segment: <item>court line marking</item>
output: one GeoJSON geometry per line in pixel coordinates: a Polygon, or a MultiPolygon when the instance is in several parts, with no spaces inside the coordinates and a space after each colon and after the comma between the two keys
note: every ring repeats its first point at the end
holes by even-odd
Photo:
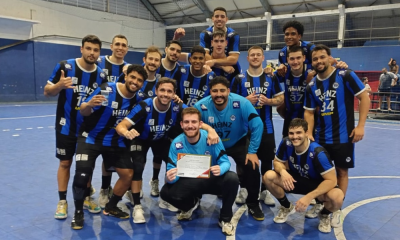
{"type": "MultiPolygon", "coordinates": [[[[354,203],[348,206],[344,209],[342,210],[343,218],[343,223],[346,216],[353,210],[363,205],[374,202],[382,200],[384,200],[396,198],[400,198],[400,195],[386,195],[388,196],[384,196],[367,199],[354,203]]],[[[334,233],[337,240],[347,240],[343,231],[343,225],[339,227],[338,228],[334,228],[334,233]]]]}
{"type": "Polygon", "coordinates": [[[57,116],[55,115],[40,115],[42,116],[37,116],[23,117],[7,118],[0,118],[0,120],[11,120],[26,119],[37,118],[52,117],[57,116]]]}
{"type": "Polygon", "coordinates": [[[235,231],[233,235],[231,236],[226,236],[226,240],[233,240],[237,239],[235,238],[237,227],[238,222],[243,214],[247,209],[247,205],[245,204],[243,204],[234,214],[231,220],[232,225],[235,227],[235,231]]]}
{"type": "Polygon", "coordinates": [[[349,177],[349,179],[357,179],[372,178],[400,178],[400,176],[355,176],[353,177],[349,177]]]}
{"type": "Polygon", "coordinates": [[[377,127],[365,126],[367,128],[381,129],[386,130],[391,130],[400,131],[400,129],[386,128],[377,127]]]}

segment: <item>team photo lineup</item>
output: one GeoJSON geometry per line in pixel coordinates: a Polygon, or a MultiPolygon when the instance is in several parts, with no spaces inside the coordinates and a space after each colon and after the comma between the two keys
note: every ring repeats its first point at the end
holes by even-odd
{"type": "Polygon", "coordinates": [[[131,219],[136,224],[146,223],[145,211],[141,203],[144,172],[148,150],[152,151],[153,160],[146,168],[153,168],[153,175],[148,176],[151,188],[150,195],[158,199],[158,206],[165,211],[176,212],[177,221],[189,221],[200,204],[203,194],[217,195],[222,203],[218,219],[212,220],[220,226],[223,234],[229,236],[235,235],[236,226],[232,221],[234,204],[245,205],[249,215],[258,221],[264,221],[264,214],[260,204],[280,207],[273,220],[277,224],[284,224],[292,213],[305,213],[305,218],[319,218],[318,231],[328,233],[344,224],[341,209],[347,192],[350,169],[355,167],[355,144],[363,139],[365,124],[370,105],[370,99],[363,83],[345,62],[335,60],[327,46],[303,41],[304,27],[299,21],[287,21],[283,27],[285,46],[278,54],[279,63],[275,69],[269,65],[263,68],[264,48],[252,45],[247,52],[248,69],[242,69],[239,63],[240,36],[233,29],[226,26],[228,22],[227,13],[223,7],[216,7],[212,13],[213,25],[201,32],[196,45],[188,52],[182,52],[181,38],[185,38],[185,28],[176,29],[172,40],[168,41],[163,52],[156,46],[149,46],[144,53],[143,62],[128,63],[123,60],[129,49],[128,40],[124,35],[110,36],[112,55],[101,56],[102,41],[96,35],[87,35],[82,39],[81,54],[75,59],[62,60],[57,63],[44,88],[44,96],[58,98],[55,123],[56,141],[56,156],[59,160],[57,175],[59,199],[54,216],[58,220],[66,219],[68,214],[67,192],[72,192],[75,208],[70,228],[77,230],[84,228],[84,214],[101,214],[121,219],[131,219]],[[98,199],[91,197],[96,190],[91,186],[96,159],[101,155],[103,162],[95,166],[102,169],[101,185],[98,199]],[[273,106],[284,121],[282,130],[273,128],[273,106]],[[131,215],[117,206],[123,197],[130,200],[131,215]],[[360,101],[357,125],[354,114],[354,101],[360,101]],[[298,194],[302,196],[295,202],[290,202],[286,194],[298,194]],[[67,189],[71,173],[72,189],[67,189]],[[276,143],[275,136],[282,136],[281,141],[276,143]],[[74,158],[76,170],[70,170],[74,158]],[[232,160],[236,166],[236,171],[231,170],[232,160]],[[112,178],[118,179],[112,187],[112,178]]]}

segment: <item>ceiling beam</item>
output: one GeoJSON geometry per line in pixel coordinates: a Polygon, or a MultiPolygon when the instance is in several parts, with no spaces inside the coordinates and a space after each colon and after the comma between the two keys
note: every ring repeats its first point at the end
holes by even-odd
{"type": "Polygon", "coordinates": [[[208,8],[204,1],[202,0],[192,0],[195,5],[202,11],[206,18],[211,18],[213,14],[211,12],[208,8]]]}
{"type": "Polygon", "coordinates": [[[271,5],[270,5],[268,0],[259,0],[261,4],[265,10],[265,11],[270,12],[273,16],[274,14],[274,13],[272,9],[271,5]]]}
{"type": "Polygon", "coordinates": [[[154,17],[157,21],[165,24],[165,22],[161,16],[158,12],[148,0],[140,0],[145,6],[148,10],[154,17]]]}
{"type": "MultiPolygon", "coordinates": [[[[166,19],[170,17],[170,15],[173,15],[179,13],[183,13],[184,17],[185,16],[187,15],[183,12],[186,11],[191,11],[197,8],[196,5],[193,5],[183,8],[180,9],[172,12],[166,13],[161,16],[164,19],[166,19]]],[[[177,16],[172,16],[175,17],[177,16]]]]}

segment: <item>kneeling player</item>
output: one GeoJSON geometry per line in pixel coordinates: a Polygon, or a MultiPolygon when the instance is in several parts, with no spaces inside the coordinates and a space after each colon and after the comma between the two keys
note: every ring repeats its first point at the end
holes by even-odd
{"type": "Polygon", "coordinates": [[[336,172],[327,152],[324,148],[315,142],[309,140],[307,133],[308,125],[306,121],[299,118],[294,118],[289,125],[289,137],[284,138],[281,142],[277,151],[274,162],[274,169],[267,172],[263,177],[263,182],[271,193],[277,198],[281,205],[280,209],[274,219],[275,223],[285,223],[289,215],[295,212],[304,212],[307,208],[312,200],[316,198],[320,201],[324,203],[324,207],[318,215],[320,219],[318,229],[325,234],[331,232],[331,227],[338,227],[342,223],[331,222],[330,218],[330,214],[340,209],[343,202],[344,194],[337,186],[336,172]],[[287,200],[285,192],[305,195],[297,201],[295,206],[287,200]]]}

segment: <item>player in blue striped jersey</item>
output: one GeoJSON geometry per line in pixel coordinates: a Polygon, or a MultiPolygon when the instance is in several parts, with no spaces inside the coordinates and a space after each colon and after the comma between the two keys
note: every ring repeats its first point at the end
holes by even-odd
{"type": "Polygon", "coordinates": [[[123,72],[123,68],[127,63],[123,60],[128,51],[128,42],[127,38],[123,35],[117,35],[113,37],[110,47],[112,54],[111,56],[100,56],[97,61],[97,65],[107,74],[107,78],[108,82],[116,82],[119,77],[123,72]]]}
{"type": "MultiPolygon", "coordinates": [[[[313,129],[314,125],[314,113],[316,108],[319,107],[316,119],[316,130],[314,138],[312,132],[308,136],[323,146],[330,154],[333,161],[334,161],[338,177],[338,184],[341,190],[346,194],[348,183],[348,168],[354,168],[354,143],[360,141],[364,136],[364,129],[365,123],[369,109],[370,100],[363,84],[354,72],[350,70],[336,69],[330,65],[330,49],[323,45],[317,45],[312,52],[312,64],[317,74],[308,85],[306,89],[306,95],[304,105],[305,111],[304,118],[308,123],[308,129],[313,129]],[[358,126],[354,127],[355,123],[354,116],[354,97],[357,97],[360,101],[358,126]]],[[[334,218],[339,217],[335,213],[334,218]]]]}
{"type": "Polygon", "coordinates": [[[191,216],[193,212],[199,205],[199,196],[206,194],[222,195],[222,206],[219,219],[219,224],[222,228],[222,232],[227,235],[233,235],[235,227],[232,225],[231,220],[233,215],[232,208],[239,182],[237,175],[233,172],[229,171],[231,165],[225,151],[224,145],[220,142],[215,145],[207,145],[207,139],[208,133],[200,128],[202,124],[201,119],[201,113],[196,108],[190,107],[182,110],[182,120],[180,124],[184,132],[173,140],[169,152],[169,156],[166,176],[167,182],[163,187],[160,194],[166,200],[181,210],[181,213],[177,216],[179,220],[191,220],[191,216]],[[179,154],[209,155],[211,159],[210,167],[207,178],[188,178],[177,175],[177,165],[179,154]]]}
{"type": "Polygon", "coordinates": [[[146,79],[141,90],[143,92],[150,97],[154,97],[155,95],[155,88],[157,81],[161,78],[161,74],[157,73],[156,73],[159,68],[161,64],[162,55],[158,47],[154,46],[151,46],[146,49],[143,61],[145,65],[144,66],[148,75],[148,79],[146,79]]]}
{"type": "Polygon", "coordinates": [[[181,74],[179,79],[177,79],[177,94],[188,107],[193,106],[196,102],[205,97],[209,95],[209,89],[208,87],[209,81],[215,77],[215,75],[212,71],[205,75],[203,67],[205,62],[205,51],[203,47],[199,46],[195,46],[191,49],[190,58],[190,65],[181,66],[180,69],[181,74]]]}
{"type": "Polygon", "coordinates": [[[81,49],[82,57],[59,62],[56,66],[44,89],[44,96],[54,96],[59,95],[58,98],[55,127],[56,131],[56,156],[60,161],[57,174],[59,196],[60,200],[54,217],[57,219],[66,219],[68,206],[66,201],[67,189],[70,173],[70,168],[75,151],[78,131],[83,118],[79,111],[81,103],[102,84],[106,82],[106,75],[95,63],[100,54],[101,42],[97,36],[91,35],[87,35],[82,40],[82,45],[81,49]]]}
{"type": "MultiPolygon", "coordinates": [[[[92,177],[94,165],[97,157],[102,155],[104,165],[107,170],[114,168],[120,177],[114,186],[113,193],[109,202],[105,204],[104,214],[124,219],[129,218],[129,214],[122,211],[117,207],[117,203],[121,200],[122,196],[129,187],[133,174],[133,166],[127,146],[124,139],[117,134],[115,128],[136,104],[143,99],[137,93],[142,86],[147,74],[143,67],[139,65],[131,65],[127,70],[126,80],[125,84],[119,83],[109,83],[97,89],[82,103],[80,112],[85,117],[80,129],[76,153],[76,170],[73,184],[72,186],[74,195],[75,213],[71,226],[74,230],[83,228],[84,222],[83,210],[84,204],[84,198],[89,195],[89,190],[86,185],[92,177]]],[[[89,209],[89,211],[95,213],[101,211],[101,209],[89,209]]]]}
{"type": "Polygon", "coordinates": [[[179,65],[178,61],[180,57],[181,53],[182,47],[181,43],[178,41],[172,40],[168,42],[167,42],[165,50],[165,58],[161,58],[161,66],[158,68],[157,73],[161,75],[161,77],[166,77],[174,79],[179,79],[180,77],[179,65]]]}
{"type": "Polygon", "coordinates": [[[263,129],[261,127],[263,124],[259,116],[253,106],[248,100],[241,96],[230,92],[229,85],[229,81],[224,77],[218,76],[210,81],[209,87],[211,95],[199,101],[195,106],[202,114],[202,121],[208,124],[216,130],[221,139],[227,151],[227,154],[233,158],[243,171],[244,186],[248,192],[246,203],[249,209],[249,213],[257,220],[264,220],[264,215],[257,200],[259,192],[260,182],[259,162],[257,152],[260,145],[263,129]],[[251,134],[249,142],[247,136],[249,130],[251,134]]]}
{"type": "MultiPolygon", "coordinates": [[[[247,98],[253,105],[263,122],[263,133],[260,145],[263,147],[258,148],[257,155],[261,161],[261,174],[263,175],[267,171],[272,169],[272,163],[275,151],[275,145],[274,128],[272,118],[272,106],[277,106],[284,102],[284,93],[276,77],[271,78],[271,77],[264,73],[262,65],[264,58],[264,50],[258,46],[253,46],[248,51],[248,55],[247,59],[249,63],[249,68],[246,72],[235,77],[235,81],[233,84],[232,91],[237,93],[242,96],[247,98]]],[[[267,205],[274,205],[275,203],[268,192],[266,190],[264,186],[262,186],[260,199],[267,205]]],[[[245,200],[244,190],[242,188],[237,199],[237,203],[243,203],[245,200]]]]}
{"type": "Polygon", "coordinates": [[[344,193],[337,187],[337,179],[335,169],[327,151],[319,144],[309,140],[307,132],[309,124],[304,119],[296,118],[289,123],[289,137],[283,138],[277,150],[274,162],[274,169],[267,172],[263,177],[263,182],[280,203],[281,206],[273,221],[277,223],[283,223],[287,221],[288,216],[296,212],[304,212],[310,204],[313,199],[317,198],[324,203],[324,207],[319,214],[320,222],[318,228],[321,232],[326,233],[331,232],[331,227],[338,227],[338,224],[331,224],[330,218],[330,214],[340,209],[343,202],[344,193]],[[287,200],[286,192],[305,195],[297,201],[295,206],[287,200]]]}
{"type": "MultiPolygon", "coordinates": [[[[168,153],[170,142],[167,137],[169,132],[173,126],[180,122],[180,115],[182,110],[188,106],[181,103],[176,103],[172,101],[174,97],[176,89],[176,81],[166,77],[160,79],[156,85],[156,97],[145,100],[139,103],[122,122],[118,125],[116,129],[119,135],[123,136],[128,139],[132,140],[130,148],[134,167],[134,175],[132,181],[132,196],[134,204],[133,219],[134,223],[144,223],[145,221],[141,204],[140,203],[140,194],[142,178],[147,153],[150,147],[161,155],[166,161],[168,158],[168,153]]],[[[214,133],[214,137],[213,141],[218,138],[217,134],[209,126],[205,126],[207,130],[214,133]]],[[[170,207],[160,198],[160,207],[165,208],[170,207]]]]}

